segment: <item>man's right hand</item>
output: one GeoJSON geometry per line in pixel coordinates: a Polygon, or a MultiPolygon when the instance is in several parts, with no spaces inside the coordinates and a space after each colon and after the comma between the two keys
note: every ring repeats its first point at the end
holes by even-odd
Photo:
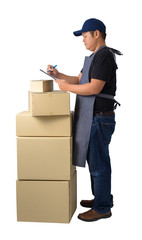
{"type": "Polygon", "coordinates": [[[59,72],[55,67],[54,70],[52,65],[48,65],[47,67],[47,71],[49,74],[57,78],[59,78],[59,72]],[[49,71],[50,72],[48,72],[48,71],[49,71]]]}

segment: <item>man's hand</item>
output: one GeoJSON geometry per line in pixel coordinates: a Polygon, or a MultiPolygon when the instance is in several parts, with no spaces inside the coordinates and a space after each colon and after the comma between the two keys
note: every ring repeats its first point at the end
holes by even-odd
{"type": "Polygon", "coordinates": [[[69,91],[69,86],[72,85],[65,80],[61,79],[59,80],[55,80],[56,84],[57,82],[59,87],[61,89],[59,90],[65,91],[69,91]]]}
{"type": "Polygon", "coordinates": [[[57,78],[59,77],[59,72],[55,67],[54,70],[52,65],[48,65],[47,67],[47,71],[49,74],[57,78]],[[48,72],[48,71],[49,71],[50,72],[48,72]]]}

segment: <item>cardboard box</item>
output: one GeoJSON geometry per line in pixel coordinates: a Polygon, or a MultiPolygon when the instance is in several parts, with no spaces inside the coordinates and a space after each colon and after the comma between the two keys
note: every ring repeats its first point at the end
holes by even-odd
{"type": "Polygon", "coordinates": [[[69,223],[76,209],[77,201],[77,189],[76,172],[70,181],[16,181],[17,195],[17,221],[40,222],[66,223],[69,223]]]}
{"type": "Polygon", "coordinates": [[[72,163],[72,137],[17,137],[17,159],[18,175],[18,179],[23,180],[70,180],[75,171],[75,167],[72,163]]]}
{"type": "Polygon", "coordinates": [[[30,98],[31,94],[29,90],[28,92],[28,111],[32,112],[31,111],[31,96],[30,98]]]}
{"type": "Polygon", "coordinates": [[[33,117],[31,113],[32,112],[24,111],[26,112],[22,112],[16,115],[16,135],[19,136],[71,136],[72,134],[72,112],[69,114],[71,115],[47,116],[33,117]]]}
{"type": "Polygon", "coordinates": [[[34,116],[48,116],[65,115],[69,115],[70,113],[70,94],[66,92],[60,91],[57,90],[57,91],[42,93],[29,93],[29,109],[31,112],[33,117],[34,116]]]}
{"type": "Polygon", "coordinates": [[[53,91],[53,80],[31,80],[30,83],[30,92],[37,92],[41,93],[45,92],[49,92],[53,91]]]}

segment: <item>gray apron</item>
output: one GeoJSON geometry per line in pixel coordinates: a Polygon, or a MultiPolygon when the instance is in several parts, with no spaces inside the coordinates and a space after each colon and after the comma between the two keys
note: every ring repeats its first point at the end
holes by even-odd
{"type": "MultiPolygon", "coordinates": [[[[91,129],[93,118],[93,112],[96,95],[91,95],[87,96],[77,95],[76,100],[73,128],[73,165],[79,166],[81,167],[85,167],[86,160],[88,148],[90,137],[91,129]]],[[[81,79],[79,84],[82,84],[89,83],[89,72],[90,66],[95,55],[99,50],[103,48],[102,46],[101,48],[89,57],[85,57],[84,65],[81,79]]],[[[113,99],[115,98],[111,95],[99,93],[97,96],[105,98],[113,99]]],[[[119,103],[114,100],[116,103],[120,105],[119,103]]]]}

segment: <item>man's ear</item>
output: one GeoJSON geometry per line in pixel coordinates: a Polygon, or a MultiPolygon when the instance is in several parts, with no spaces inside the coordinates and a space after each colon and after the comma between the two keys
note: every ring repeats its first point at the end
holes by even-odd
{"type": "Polygon", "coordinates": [[[94,32],[94,36],[98,39],[100,36],[100,32],[101,31],[97,30],[94,32]]]}

